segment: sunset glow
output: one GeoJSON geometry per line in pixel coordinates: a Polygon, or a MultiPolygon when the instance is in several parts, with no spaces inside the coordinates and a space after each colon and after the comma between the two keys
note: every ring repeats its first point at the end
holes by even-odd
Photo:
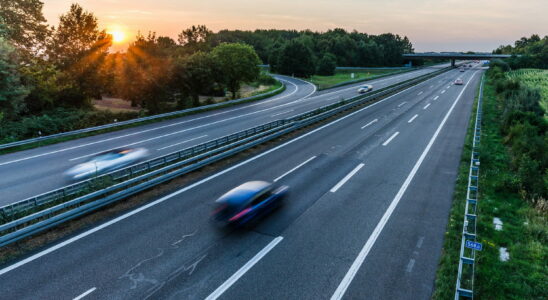
{"type": "Polygon", "coordinates": [[[111,30],[113,31],[109,31],[108,34],[112,35],[112,39],[113,43],[118,44],[123,43],[125,40],[125,34],[123,31],[119,30],[111,30]]]}
{"type": "MultiPolygon", "coordinates": [[[[120,46],[132,41],[139,31],[146,34],[150,31],[176,39],[180,31],[193,25],[203,24],[214,31],[225,29],[253,30],[258,28],[267,29],[307,29],[323,31],[339,27],[350,31],[354,29],[371,34],[390,32],[408,37],[413,43],[416,51],[490,51],[502,44],[512,43],[516,37],[529,35],[532,33],[545,34],[548,27],[548,18],[544,15],[548,9],[548,0],[522,0],[519,5],[510,0],[442,0],[438,1],[422,0],[411,1],[397,0],[389,1],[367,0],[340,0],[336,6],[330,1],[259,1],[260,5],[250,5],[250,1],[237,0],[231,1],[196,1],[184,0],[176,1],[162,0],[154,1],[138,0],[134,1],[122,0],[79,0],[78,2],[86,9],[94,12],[100,23],[107,28],[110,22],[119,22],[124,24],[125,41],[117,44],[120,46]]],[[[55,25],[60,14],[67,11],[73,0],[52,0],[44,2],[44,12],[51,25],[55,25]]]]}

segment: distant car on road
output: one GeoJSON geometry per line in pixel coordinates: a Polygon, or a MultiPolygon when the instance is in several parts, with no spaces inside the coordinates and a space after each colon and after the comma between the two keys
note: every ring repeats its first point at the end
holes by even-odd
{"type": "Polygon", "coordinates": [[[460,70],[460,72],[464,72],[465,71],[464,67],[461,67],[460,70]]]}
{"type": "Polygon", "coordinates": [[[232,189],[216,200],[216,206],[212,214],[212,219],[219,224],[224,226],[228,225],[235,226],[241,226],[268,213],[281,204],[282,200],[286,197],[288,190],[288,186],[281,186],[275,187],[274,184],[264,181],[250,181],[232,189]]]}
{"type": "Polygon", "coordinates": [[[457,85],[463,85],[463,80],[459,78],[455,80],[454,84],[457,85]]]}
{"type": "Polygon", "coordinates": [[[86,162],[77,165],[65,172],[65,176],[72,180],[80,180],[89,178],[97,174],[102,174],[137,162],[147,157],[149,152],[144,148],[121,148],[107,151],[94,156],[86,162]]]}
{"type": "Polygon", "coordinates": [[[362,94],[367,92],[373,90],[373,86],[371,85],[362,85],[364,86],[360,86],[357,91],[358,91],[358,93],[362,94]]]}

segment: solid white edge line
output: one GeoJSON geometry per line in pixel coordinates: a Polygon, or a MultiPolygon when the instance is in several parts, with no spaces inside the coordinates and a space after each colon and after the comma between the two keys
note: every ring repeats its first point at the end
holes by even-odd
{"type": "Polygon", "coordinates": [[[316,158],[316,156],[313,156],[311,157],[302,163],[293,168],[275,179],[272,181],[276,182],[278,181],[289,174],[293,172],[299,168],[303,166],[312,160],[316,158]]]}
{"type": "Polygon", "coordinates": [[[404,182],[401,187],[370,236],[337,288],[330,300],[338,300],[342,298],[349,286],[377,239],[394,210],[417,172],[440,132],[454,108],[460,99],[464,91],[472,79],[478,71],[476,71],[462,90],[448,111],[416,163],[404,182]]]}
{"type": "Polygon", "coordinates": [[[209,136],[207,135],[203,135],[198,137],[193,138],[180,142],[173,144],[170,145],[165,147],[159,148],[156,150],[158,151],[162,150],[176,146],[181,145],[181,144],[196,140],[202,138],[209,136]]]}
{"type": "Polygon", "coordinates": [[[396,132],[390,136],[383,144],[382,142],[382,146],[386,146],[387,145],[398,135],[399,135],[399,132],[396,132]]]}
{"type": "Polygon", "coordinates": [[[375,119],[371,121],[365,125],[360,128],[363,129],[371,125],[372,124],[377,122],[378,120],[379,119],[375,119]]]}
{"type": "Polygon", "coordinates": [[[273,240],[250,260],[235,273],[229,278],[220,286],[207,297],[204,299],[209,300],[213,300],[217,299],[228,289],[240,278],[248,271],[259,261],[267,254],[279,243],[284,239],[280,235],[273,240]]]}
{"type": "Polygon", "coordinates": [[[333,193],[334,193],[341,187],[353,176],[365,165],[362,163],[361,163],[357,166],[349,173],[334,186],[331,188],[330,192],[333,193]]]}
{"type": "MultiPolygon", "coordinates": [[[[303,100],[307,98],[313,94],[317,91],[317,86],[314,84],[310,82],[306,81],[304,81],[311,85],[313,86],[313,91],[307,95],[301,98],[301,100],[303,100]]],[[[301,80],[303,81],[305,80],[301,80]]]]}
{"type": "Polygon", "coordinates": [[[79,300],[83,298],[96,290],[96,287],[94,287],[90,289],[85,292],[74,298],[72,299],[75,300],[79,300]]]}
{"type": "MultiPolygon", "coordinates": [[[[0,270],[0,276],[8,272],[50,253],[98,231],[109,226],[125,219],[151,207],[155,206],[171,198],[202,184],[231,171],[241,166],[260,158],[286,146],[302,139],[332,125],[373,107],[409,90],[416,87],[416,85],[405,89],[384,99],[374,103],[365,107],[317,128],[280,145],[259,154],[244,161],[196,182],[159,199],[149,203],[109,221],[88,230],[60,243],[52,246],[20,261],[4,268],[0,270]]],[[[436,78],[436,76],[418,84],[422,84],[436,78]]]]}
{"type": "Polygon", "coordinates": [[[410,123],[414,121],[414,118],[415,120],[418,116],[418,114],[416,114],[407,122],[410,123]]]}

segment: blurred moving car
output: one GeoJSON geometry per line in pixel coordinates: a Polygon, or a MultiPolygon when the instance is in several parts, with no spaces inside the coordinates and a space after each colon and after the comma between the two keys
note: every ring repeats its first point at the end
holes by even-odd
{"type": "Polygon", "coordinates": [[[124,167],[142,160],[148,156],[148,151],[144,148],[121,148],[107,151],[94,156],[86,162],[77,165],[66,171],[65,176],[72,180],[80,180],[89,178],[96,175],[112,171],[119,168],[124,167]]]}
{"type": "Polygon", "coordinates": [[[216,207],[212,214],[212,219],[221,225],[241,226],[266,214],[279,206],[287,194],[288,186],[282,186],[276,187],[271,183],[264,181],[250,181],[232,189],[216,200],[216,207]]]}
{"type": "Polygon", "coordinates": [[[362,85],[364,86],[360,86],[357,91],[358,91],[358,93],[362,94],[367,92],[373,90],[373,86],[371,85],[362,85]]]}
{"type": "Polygon", "coordinates": [[[459,78],[455,80],[454,84],[457,85],[463,85],[463,80],[460,78],[459,78]]]}

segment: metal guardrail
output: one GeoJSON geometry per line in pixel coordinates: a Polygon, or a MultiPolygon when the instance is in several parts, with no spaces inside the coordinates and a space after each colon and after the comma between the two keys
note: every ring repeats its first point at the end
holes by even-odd
{"type": "Polygon", "coordinates": [[[466,247],[466,241],[476,242],[477,237],[476,233],[477,219],[477,205],[479,193],[479,170],[480,166],[479,149],[479,145],[481,137],[482,104],[483,96],[484,74],[481,81],[477,106],[471,157],[470,162],[467,191],[464,220],[459,258],[459,263],[454,300],[458,300],[462,298],[466,298],[473,299],[473,292],[475,268],[475,262],[476,250],[466,247]]]}
{"type": "Polygon", "coordinates": [[[378,90],[372,94],[361,95],[347,99],[283,120],[279,120],[250,129],[187,149],[101,176],[108,179],[108,176],[119,176],[130,179],[85,194],[87,187],[77,184],[60,189],[10,205],[0,208],[1,212],[13,216],[22,210],[30,210],[40,208],[40,201],[58,201],[50,199],[62,199],[65,194],[78,197],[6,223],[0,226],[0,246],[6,245],[82,215],[114,202],[120,200],[197,169],[288,133],[330,117],[341,112],[388,95],[435,76],[449,69],[442,70],[411,79],[389,87],[378,90]],[[228,138],[245,132],[249,134],[230,143],[228,138]],[[147,173],[140,169],[144,164],[151,171],[147,173]],[[191,154],[189,149],[201,149],[191,154]],[[158,167],[154,166],[154,161],[160,161],[158,167]],[[131,177],[127,172],[138,176],[131,177]],[[175,158],[176,156],[184,159],[175,158]]]}
{"type": "Polygon", "coordinates": [[[213,140],[191,147],[140,163],[118,170],[114,171],[83,181],[32,197],[7,205],[0,207],[0,220],[8,220],[16,214],[36,209],[38,207],[54,203],[64,198],[81,194],[85,191],[91,191],[102,183],[106,183],[111,182],[112,184],[138,176],[180,161],[189,159],[214,150],[226,145],[232,144],[264,132],[276,129],[291,121],[286,120],[277,120],[248,129],[213,140]]]}
{"type": "Polygon", "coordinates": [[[10,143],[0,144],[0,150],[6,149],[29,144],[53,139],[63,137],[86,133],[112,128],[148,121],[168,117],[210,109],[250,101],[254,99],[272,96],[275,95],[285,88],[285,84],[282,83],[282,86],[272,91],[265,93],[249,97],[232,100],[213,104],[196,107],[188,109],[182,110],[134,119],[87,128],[66,132],[22,140],[10,143]]]}

